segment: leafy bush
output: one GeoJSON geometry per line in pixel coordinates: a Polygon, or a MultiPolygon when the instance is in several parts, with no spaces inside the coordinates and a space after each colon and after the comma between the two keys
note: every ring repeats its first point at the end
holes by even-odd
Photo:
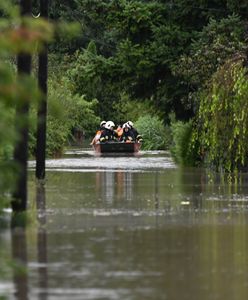
{"type": "Polygon", "coordinates": [[[192,125],[192,121],[190,121],[186,123],[181,121],[176,121],[178,122],[172,122],[171,126],[172,134],[172,140],[173,140],[172,144],[170,148],[171,153],[175,161],[180,164],[185,165],[191,166],[196,165],[199,160],[200,160],[197,143],[193,143],[192,135],[193,129],[192,125]]]}
{"type": "Polygon", "coordinates": [[[144,101],[133,100],[128,94],[124,93],[122,93],[120,102],[114,102],[112,106],[115,112],[115,116],[114,120],[117,122],[123,122],[129,120],[133,120],[131,121],[136,122],[139,118],[140,117],[146,115],[146,114],[151,115],[158,115],[158,113],[148,100],[144,101]]]}
{"type": "MultiPolygon", "coordinates": [[[[84,136],[89,137],[95,133],[95,129],[98,125],[100,121],[99,117],[96,116],[95,111],[98,103],[96,100],[86,101],[83,96],[75,95],[71,95],[70,86],[67,80],[63,78],[61,81],[53,80],[49,82],[48,108],[47,125],[47,147],[46,151],[48,156],[59,156],[62,154],[63,150],[66,145],[68,140],[71,136],[71,133],[74,128],[80,129],[84,134],[84,136]]],[[[36,128],[34,125],[29,136],[29,150],[32,155],[35,155],[36,139],[36,128]]],[[[35,110],[31,110],[32,118],[35,119],[35,110]]],[[[32,122],[36,125],[36,120],[32,122]]]]}
{"type": "Polygon", "coordinates": [[[136,123],[135,126],[140,134],[143,136],[143,149],[148,150],[162,150],[169,146],[170,134],[169,129],[164,127],[163,122],[156,116],[146,115],[139,118],[136,123]]]}
{"type": "MultiPolygon", "coordinates": [[[[15,184],[16,179],[17,169],[12,158],[13,158],[13,154],[14,146],[18,138],[18,135],[14,124],[15,118],[15,110],[14,108],[17,104],[18,99],[17,95],[19,95],[21,100],[23,101],[22,94],[25,89],[21,90],[22,86],[18,84],[15,80],[15,73],[12,65],[8,63],[1,62],[0,67],[0,214],[4,207],[8,204],[9,200],[9,196],[13,189],[15,184]]],[[[21,125],[24,120],[19,119],[21,125]]]]}

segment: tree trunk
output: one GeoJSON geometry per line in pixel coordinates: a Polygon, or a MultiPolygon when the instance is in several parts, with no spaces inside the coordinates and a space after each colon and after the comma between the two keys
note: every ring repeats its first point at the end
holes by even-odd
{"type": "MultiPolygon", "coordinates": [[[[29,105],[28,101],[23,101],[23,104],[18,103],[16,110],[16,123],[17,131],[19,134],[19,139],[15,147],[14,152],[14,160],[18,167],[18,176],[17,181],[16,188],[13,195],[12,208],[14,212],[22,211],[26,211],[27,199],[27,170],[28,148],[28,124],[27,119],[29,111],[29,105]],[[18,124],[20,120],[26,120],[24,125],[19,128],[18,124]]],[[[31,55],[23,53],[18,55],[17,60],[18,76],[29,75],[31,72],[31,55]]],[[[31,4],[32,0],[21,0],[20,4],[21,14],[22,16],[27,15],[31,15],[31,10],[32,6],[31,4]]]]}
{"type": "MultiPolygon", "coordinates": [[[[36,153],[36,179],[45,179],[45,163],[46,141],[46,131],[47,109],[47,84],[48,62],[48,54],[47,45],[44,45],[43,51],[39,55],[38,79],[39,87],[42,93],[42,97],[41,101],[39,105],[38,114],[37,134],[36,153]]],[[[48,0],[40,0],[40,15],[44,18],[48,19],[48,0]]]]}

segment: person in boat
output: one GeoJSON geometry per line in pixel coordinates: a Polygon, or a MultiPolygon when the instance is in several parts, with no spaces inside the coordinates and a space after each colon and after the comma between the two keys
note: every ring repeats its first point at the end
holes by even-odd
{"type": "Polygon", "coordinates": [[[130,128],[130,130],[132,133],[134,137],[134,141],[140,143],[143,141],[142,138],[142,137],[138,132],[136,128],[134,128],[134,125],[132,121],[129,121],[125,124],[128,124],[130,128]]]}
{"type": "Polygon", "coordinates": [[[118,135],[114,129],[115,125],[114,122],[110,121],[107,121],[104,129],[102,133],[101,134],[100,138],[100,142],[106,143],[107,142],[114,142],[118,141],[118,135]]]}
{"type": "Polygon", "coordinates": [[[90,144],[91,145],[93,145],[97,143],[98,142],[99,142],[101,135],[105,128],[106,122],[107,121],[102,121],[100,124],[99,130],[96,132],[96,134],[92,140],[90,144]]]}
{"type": "Polygon", "coordinates": [[[123,129],[121,125],[118,125],[116,130],[115,130],[118,136],[118,139],[119,141],[123,133],[123,129]]]}
{"type": "Polygon", "coordinates": [[[133,142],[135,141],[135,137],[132,131],[131,130],[130,126],[126,123],[124,124],[123,125],[123,132],[121,138],[120,136],[120,141],[125,142],[133,142]]]}

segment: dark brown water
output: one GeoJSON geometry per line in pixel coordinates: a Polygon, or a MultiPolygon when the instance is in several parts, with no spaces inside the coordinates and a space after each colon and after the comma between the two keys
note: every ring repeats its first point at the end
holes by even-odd
{"type": "Polygon", "coordinates": [[[0,230],[1,255],[4,261],[18,261],[27,268],[27,273],[9,270],[8,266],[2,273],[6,276],[0,282],[0,296],[5,295],[7,299],[32,299],[141,300],[145,299],[206,300],[244,300],[248,298],[248,174],[242,174],[236,183],[228,184],[217,175],[209,174],[204,170],[177,168],[165,152],[144,152],[136,157],[95,157],[91,151],[69,151],[64,159],[47,161],[47,179],[45,190],[41,187],[36,187],[32,170],[34,163],[30,161],[29,206],[32,223],[26,230],[19,229],[11,232],[8,228],[0,230]]]}

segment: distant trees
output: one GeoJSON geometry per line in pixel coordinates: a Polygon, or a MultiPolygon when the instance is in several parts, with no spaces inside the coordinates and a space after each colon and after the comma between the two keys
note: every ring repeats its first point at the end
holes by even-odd
{"type": "MultiPolygon", "coordinates": [[[[137,102],[148,103],[153,111],[162,118],[165,124],[170,122],[170,113],[174,112],[175,116],[172,130],[175,134],[174,146],[180,144],[180,150],[175,152],[186,157],[177,160],[187,164],[187,156],[190,164],[204,160],[210,164],[218,166],[225,164],[229,170],[234,167],[244,165],[244,161],[233,154],[236,150],[227,146],[222,139],[218,139],[219,144],[207,142],[204,135],[206,131],[210,133],[201,123],[210,118],[213,123],[208,123],[211,129],[217,126],[205,106],[208,102],[212,110],[219,110],[223,99],[218,95],[218,101],[213,102],[216,96],[216,86],[219,91],[225,90],[226,82],[220,80],[219,73],[231,78],[232,70],[236,69],[229,62],[236,57],[240,57],[247,52],[247,40],[245,33],[248,11],[248,5],[246,0],[205,1],[198,4],[192,0],[158,1],[125,0],[117,1],[104,1],[74,0],[71,4],[71,9],[64,2],[59,10],[52,9],[54,18],[64,18],[78,21],[84,27],[85,33],[69,46],[60,41],[61,48],[60,53],[74,53],[68,77],[71,81],[73,93],[84,94],[86,100],[95,97],[99,102],[99,114],[104,118],[120,117],[122,112],[126,112],[126,108],[135,107],[137,102]],[[209,159],[215,151],[220,153],[221,158],[209,159]],[[219,151],[220,147],[230,150],[229,154],[219,151]],[[178,120],[185,122],[176,124],[178,120]],[[228,155],[230,161],[226,165],[228,155]],[[206,142],[211,144],[206,148],[206,142]],[[188,146],[184,147],[181,141],[188,146]],[[224,74],[222,68],[226,68],[224,74]]],[[[234,91],[225,95],[232,104],[226,113],[225,118],[231,122],[232,108],[236,105],[237,97],[231,97],[234,91]]],[[[240,138],[230,129],[227,135],[229,144],[235,135],[235,140],[240,138]]],[[[234,127],[240,132],[241,128],[237,129],[242,124],[238,123],[234,127]]],[[[219,115],[219,119],[226,123],[219,115]]]]}
{"type": "Polygon", "coordinates": [[[194,153],[196,161],[202,160],[208,166],[229,171],[242,168],[248,164],[246,157],[248,153],[248,146],[246,142],[246,129],[248,125],[246,121],[246,115],[248,111],[245,101],[247,94],[247,72],[244,67],[246,58],[245,51],[247,46],[245,42],[245,22],[238,16],[232,15],[219,21],[211,19],[209,23],[198,35],[198,39],[191,44],[191,49],[189,55],[180,56],[180,67],[175,68],[175,72],[179,72],[192,88],[191,97],[195,112],[194,121],[192,125],[191,133],[188,137],[188,152],[194,153]],[[198,153],[194,150],[198,149],[198,153]]]}
{"type": "MultiPolygon", "coordinates": [[[[77,38],[68,51],[68,45],[61,45],[61,51],[69,53],[77,51],[72,65],[73,73],[71,78],[76,79],[75,89],[77,93],[85,94],[86,98],[90,98],[90,89],[94,90],[93,86],[98,82],[98,89],[94,95],[99,100],[100,110],[105,117],[114,115],[111,102],[122,103],[121,94],[126,93],[132,100],[147,101],[161,113],[165,122],[169,121],[169,113],[173,111],[178,119],[187,120],[194,115],[195,109],[192,99],[192,94],[197,88],[185,75],[184,71],[194,72],[194,63],[196,59],[196,69],[201,64],[209,65],[207,73],[203,70],[201,76],[210,76],[217,66],[224,62],[225,57],[217,57],[234,53],[236,49],[241,47],[237,42],[241,40],[242,24],[245,17],[244,11],[248,9],[245,1],[225,1],[221,3],[217,1],[206,1],[198,5],[193,1],[176,0],[172,2],[156,1],[130,1],[126,0],[118,1],[74,1],[72,5],[73,9],[69,9],[68,5],[63,4],[53,17],[63,17],[80,22],[84,28],[85,34],[77,38]],[[226,39],[230,39],[230,44],[222,52],[221,45],[226,42],[221,40],[215,43],[211,41],[211,30],[217,33],[218,37],[226,31],[226,39]],[[199,42],[207,48],[208,42],[213,44],[212,53],[212,59],[210,53],[197,53],[197,48],[201,47],[199,42]],[[189,70],[185,68],[183,57],[191,59],[193,67],[189,70]],[[90,41],[94,42],[97,51],[90,54],[87,48],[90,41]],[[207,55],[209,60],[218,58],[218,61],[206,61],[207,55]],[[220,42],[220,48],[215,48],[220,42]],[[92,86],[86,83],[92,81],[92,86]],[[232,15],[234,11],[237,15],[232,15]],[[83,68],[86,72],[81,72],[83,68]]],[[[200,76],[198,80],[202,82],[200,76]]]]}

